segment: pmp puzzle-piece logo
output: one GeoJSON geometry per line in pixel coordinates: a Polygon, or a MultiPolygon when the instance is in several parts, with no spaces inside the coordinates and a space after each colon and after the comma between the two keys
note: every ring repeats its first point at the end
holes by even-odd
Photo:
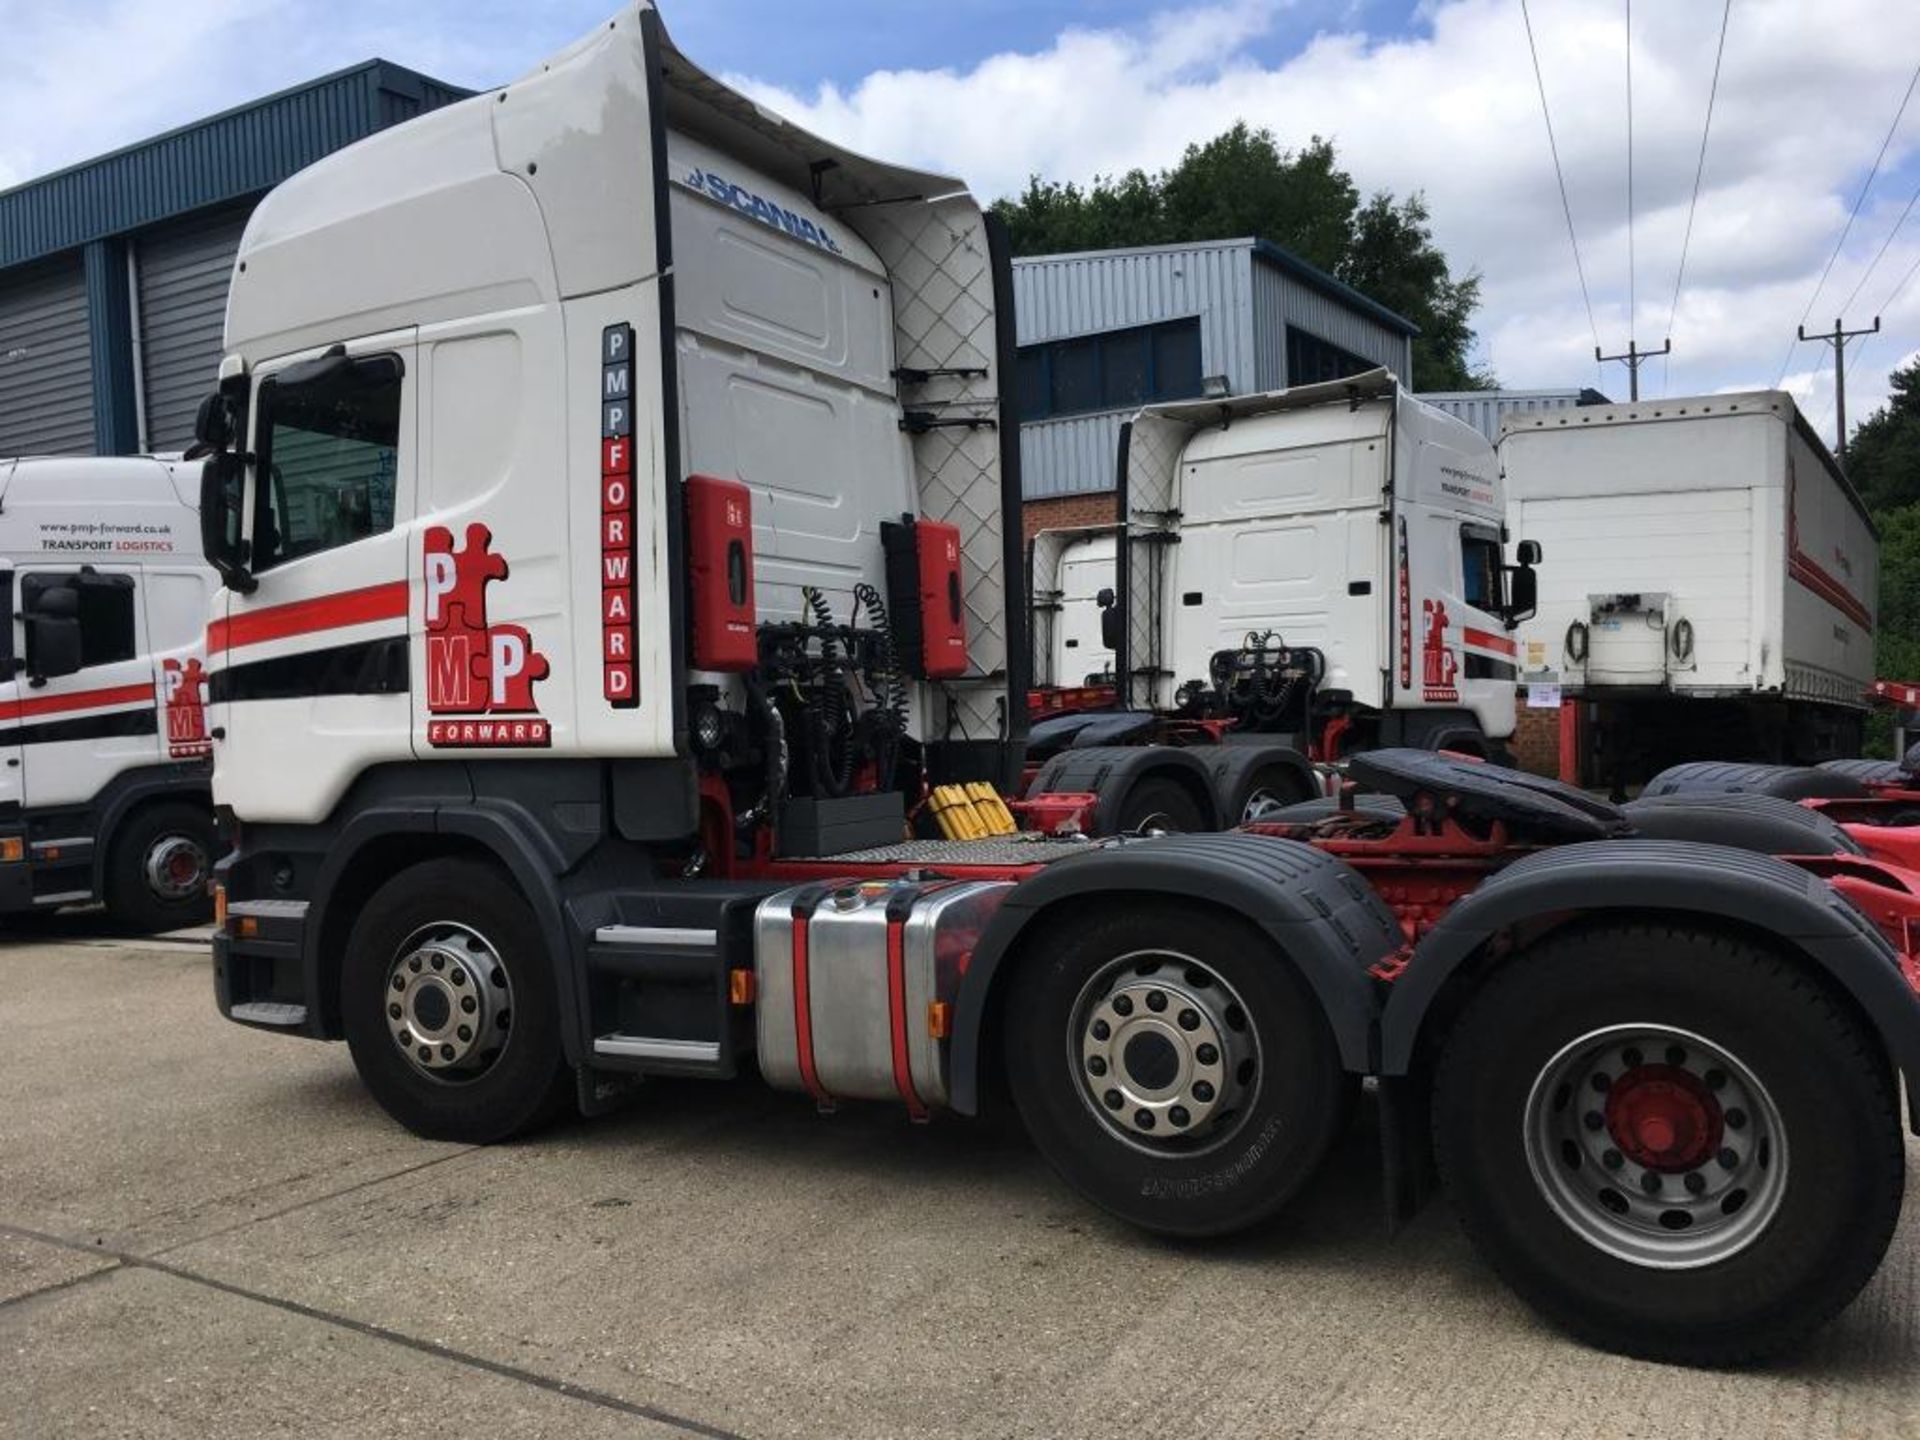
{"type": "Polygon", "coordinates": [[[205,724],[206,670],[197,655],[184,663],[176,658],[165,658],[162,663],[161,689],[169,759],[197,758],[211,754],[211,742],[205,724]]]}
{"type": "Polygon", "coordinates": [[[538,712],[532,688],[549,675],[548,659],[533,648],[528,630],[519,625],[487,623],[487,585],[510,574],[507,559],[491,552],[491,531],[482,523],[468,525],[463,547],[456,549],[451,529],[432,526],[423,536],[427,703],[429,744],[446,747],[544,747],[550,743],[550,724],[538,712]],[[450,719],[444,716],[489,717],[450,719]]]}

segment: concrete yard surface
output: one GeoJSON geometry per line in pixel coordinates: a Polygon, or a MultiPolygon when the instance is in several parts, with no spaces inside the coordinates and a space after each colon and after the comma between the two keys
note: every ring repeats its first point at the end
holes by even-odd
{"type": "MultiPolygon", "coordinates": [[[[1857,1303],[1802,1352],[1763,1370],[1712,1374],[1630,1361],[1587,1350],[1548,1329],[1493,1279],[1438,1203],[1390,1240],[1381,1222],[1369,1107],[1303,1199],[1262,1235],[1203,1246],[1157,1242],[1104,1219],[1056,1182],[1013,1122],[912,1124],[887,1108],[850,1108],[830,1118],[755,1083],[652,1085],[624,1112],[485,1151],[416,1140],[364,1095],[346,1049],[246,1031],[217,1017],[202,943],[99,939],[71,921],[0,942],[0,1436],[274,1436],[481,1432],[504,1435],[997,1436],[1407,1436],[1920,1437],[1920,1202],[1911,1205],[1883,1269],[1857,1303]]],[[[1920,1194],[1920,1147],[1909,1141],[1909,1187],[1920,1194]]]]}

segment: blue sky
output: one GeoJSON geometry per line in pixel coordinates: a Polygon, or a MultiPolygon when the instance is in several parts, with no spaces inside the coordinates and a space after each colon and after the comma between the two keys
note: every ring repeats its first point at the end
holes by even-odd
{"type": "MultiPolygon", "coordinates": [[[[1650,394],[1768,386],[1783,378],[1818,424],[1831,415],[1831,379],[1821,346],[1788,346],[1920,55],[1920,3],[1889,0],[1735,0],[1716,115],[1679,306],[1672,304],[1721,9],[1713,0],[1643,2],[1634,15],[1636,268],[1627,269],[1624,0],[1530,0],[1594,315],[1580,295],[1516,0],[957,0],[938,7],[891,0],[662,0],[668,27],[686,54],[795,119],[866,152],[959,175],[988,198],[1018,189],[1030,172],[1073,181],[1136,166],[1158,168],[1240,118],[1272,128],[1286,146],[1328,134],[1361,188],[1426,193],[1438,238],[1457,268],[1484,275],[1479,357],[1515,387],[1597,384],[1623,395],[1624,375],[1593,366],[1592,346],[1674,338],[1674,360],[1646,377],[1650,394]]],[[[610,0],[325,0],[68,0],[0,0],[7,63],[0,91],[0,187],[375,55],[475,88],[507,81],[605,19],[610,0]]],[[[1848,323],[1864,323],[1920,258],[1920,210],[1896,231],[1896,219],[1920,186],[1920,96],[1915,100],[1811,315],[1824,325],[1858,284],[1848,323]]],[[[1920,274],[1889,306],[1885,334],[1860,350],[1848,408],[1856,420],[1884,393],[1885,371],[1920,346],[1920,274]]]]}

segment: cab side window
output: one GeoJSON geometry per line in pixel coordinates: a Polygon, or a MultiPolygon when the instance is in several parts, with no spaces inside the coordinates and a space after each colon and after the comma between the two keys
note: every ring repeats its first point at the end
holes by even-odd
{"type": "Polygon", "coordinates": [[[20,577],[20,597],[22,609],[32,613],[42,592],[61,586],[76,589],[80,640],[80,664],[82,669],[134,659],[136,652],[135,589],[133,577],[121,574],[26,573],[20,577]]]}
{"type": "Polygon", "coordinates": [[[1501,582],[1501,545],[1496,536],[1463,529],[1461,537],[1462,553],[1463,599],[1468,606],[1487,611],[1499,611],[1502,605],[1501,582]]]}
{"type": "Polygon", "coordinates": [[[259,389],[258,476],[252,555],[256,573],[393,529],[403,371],[397,356],[377,356],[327,365],[313,379],[264,380],[259,389]]]}

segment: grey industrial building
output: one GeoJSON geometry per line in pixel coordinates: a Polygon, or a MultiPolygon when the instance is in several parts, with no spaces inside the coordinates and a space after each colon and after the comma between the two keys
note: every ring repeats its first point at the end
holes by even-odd
{"type": "Polygon", "coordinates": [[[1420,393],[1417,398],[1471,425],[1492,442],[1498,442],[1501,424],[1509,417],[1529,415],[1576,407],[1612,403],[1607,396],[1591,388],[1507,390],[1486,390],[1420,393]]]}
{"type": "Polygon", "coordinates": [[[1250,393],[1333,378],[1381,366],[1409,377],[1415,325],[1271,242],[1247,239],[1041,256],[1016,260],[1013,275],[1020,363],[1018,382],[1023,484],[1030,504],[1109,491],[1114,483],[1118,428],[1141,403],[1212,393],[1250,393]]]}
{"type": "Polygon", "coordinates": [[[262,195],[281,180],[336,149],[469,93],[401,67],[376,59],[0,192],[0,454],[112,454],[185,448],[199,399],[212,387],[220,354],[228,277],[246,220],[262,195]]]}

